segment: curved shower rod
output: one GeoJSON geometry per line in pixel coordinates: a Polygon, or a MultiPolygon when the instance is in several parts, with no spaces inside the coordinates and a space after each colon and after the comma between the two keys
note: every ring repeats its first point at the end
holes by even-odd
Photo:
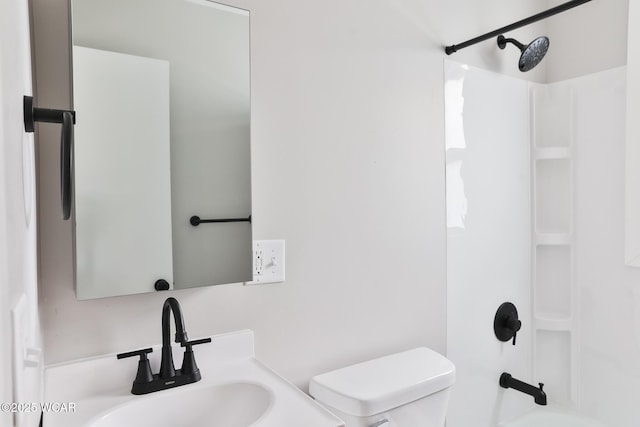
{"type": "Polygon", "coordinates": [[[446,54],[449,55],[459,50],[475,44],[498,36],[502,34],[513,30],[533,23],[565,11],[591,1],[592,0],[573,0],[539,13],[514,23],[485,34],[459,44],[450,45],[445,47],[446,54]]]}

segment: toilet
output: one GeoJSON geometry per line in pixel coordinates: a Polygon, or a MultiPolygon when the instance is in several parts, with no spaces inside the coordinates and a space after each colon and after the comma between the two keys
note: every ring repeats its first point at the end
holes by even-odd
{"type": "Polygon", "coordinates": [[[347,427],[443,427],[451,387],[455,381],[455,367],[453,363],[438,353],[426,347],[421,347],[407,351],[363,362],[313,377],[309,385],[309,393],[329,410],[344,421],[347,427]]]}

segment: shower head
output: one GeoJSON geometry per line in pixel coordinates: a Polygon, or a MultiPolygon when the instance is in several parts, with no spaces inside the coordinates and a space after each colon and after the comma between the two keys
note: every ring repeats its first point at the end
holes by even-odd
{"type": "Polygon", "coordinates": [[[538,37],[526,46],[514,39],[506,38],[502,35],[499,35],[497,41],[499,48],[504,49],[507,43],[512,43],[522,51],[519,61],[519,69],[523,72],[529,71],[539,64],[546,54],[549,47],[549,39],[544,36],[538,37]]]}

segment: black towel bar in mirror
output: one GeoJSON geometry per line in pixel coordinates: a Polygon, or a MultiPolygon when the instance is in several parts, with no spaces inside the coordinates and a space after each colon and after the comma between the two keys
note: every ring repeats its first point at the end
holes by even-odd
{"type": "Polygon", "coordinates": [[[68,220],[71,212],[72,192],[73,152],[73,127],[76,121],[76,111],[39,108],[34,106],[33,96],[24,96],[23,100],[24,110],[24,121],[25,131],[30,133],[34,132],[36,122],[58,123],[62,124],[60,154],[60,172],[61,196],[63,219],[68,220]]]}
{"type": "Polygon", "coordinates": [[[197,226],[202,223],[218,223],[241,222],[247,222],[251,223],[251,215],[246,218],[235,218],[213,219],[202,219],[198,216],[192,216],[190,219],[190,224],[193,226],[197,226]]]}

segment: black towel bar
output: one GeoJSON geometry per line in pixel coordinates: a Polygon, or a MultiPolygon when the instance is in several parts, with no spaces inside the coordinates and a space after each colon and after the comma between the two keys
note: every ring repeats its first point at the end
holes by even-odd
{"type": "Polygon", "coordinates": [[[190,219],[190,224],[193,226],[197,226],[202,223],[218,223],[241,222],[247,222],[251,223],[251,216],[244,218],[236,218],[214,219],[202,219],[198,216],[192,216],[190,219]]]}
{"type": "Polygon", "coordinates": [[[48,109],[35,107],[33,97],[29,96],[23,96],[23,117],[24,127],[26,132],[33,133],[35,129],[35,122],[58,123],[62,124],[60,152],[60,171],[61,193],[61,200],[63,215],[63,220],[69,220],[72,208],[74,159],[73,155],[74,133],[74,125],[76,122],[76,111],[66,110],[48,109]]]}

